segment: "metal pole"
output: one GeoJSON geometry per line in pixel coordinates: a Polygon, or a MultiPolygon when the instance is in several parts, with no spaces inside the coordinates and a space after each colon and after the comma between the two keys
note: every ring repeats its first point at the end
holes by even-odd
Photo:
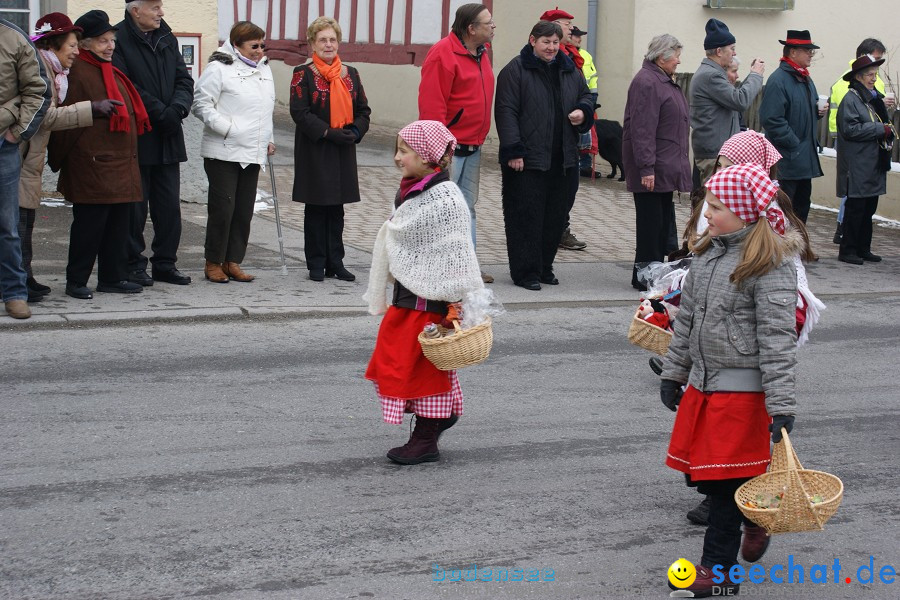
{"type": "Polygon", "coordinates": [[[588,38],[586,41],[585,47],[590,53],[593,58],[594,56],[595,65],[598,64],[598,17],[598,0],[588,0],[588,38]]]}
{"type": "Polygon", "coordinates": [[[273,164],[271,156],[267,156],[269,170],[273,197],[273,202],[275,210],[275,216],[281,263],[281,271],[282,275],[288,275],[284,250],[283,236],[276,187],[275,177],[273,164]]]}

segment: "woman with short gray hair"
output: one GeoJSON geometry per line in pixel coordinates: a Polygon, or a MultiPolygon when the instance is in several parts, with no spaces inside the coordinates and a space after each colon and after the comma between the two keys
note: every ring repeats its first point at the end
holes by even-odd
{"type": "Polygon", "coordinates": [[[636,277],[638,269],[650,262],[663,260],[667,252],[676,248],[669,248],[668,233],[673,228],[674,210],[672,200],[674,191],[691,191],[691,179],[689,159],[689,108],[682,89],[674,81],[675,70],[680,63],[681,43],[671,34],[663,34],[652,38],[640,70],[634,77],[628,90],[623,127],[623,163],[628,191],[633,192],[636,218],[636,249],[631,285],[639,290],[646,291],[646,285],[636,277]]]}
{"type": "Polygon", "coordinates": [[[677,53],[680,57],[681,50],[683,46],[675,37],[670,34],[662,34],[653,38],[650,43],[646,54],[644,60],[655,63],[660,58],[665,61],[671,60],[677,53]]]}

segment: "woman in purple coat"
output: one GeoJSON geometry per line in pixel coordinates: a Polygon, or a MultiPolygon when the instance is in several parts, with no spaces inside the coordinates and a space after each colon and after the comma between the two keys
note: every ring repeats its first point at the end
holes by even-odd
{"type": "Polygon", "coordinates": [[[623,164],[629,191],[633,193],[636,217],[636,249],[632,279],[632,287],[645,292],[646,286],[636,278],[638,268],[650,262],[663,260],[667,252],[669,233],[674,227],[673,191],[691,191],[691,178],[689,158],[689,106],[681,89],[674,81],[675,70],[680,63],[681,43],[669,33],[652,38],[641,68],[634,77],[629,87],[625,110],[623,132],[623,164]]]}

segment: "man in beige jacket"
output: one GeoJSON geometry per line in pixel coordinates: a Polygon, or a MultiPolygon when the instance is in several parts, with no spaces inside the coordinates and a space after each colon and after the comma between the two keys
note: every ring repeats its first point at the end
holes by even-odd
{"type": "Polygon", "coordinates": [[[27,305],[26,273],[23,267],[18,227],[19,214],[18,187],[21,168],[20,143],[28,140],[37,132],[51,98],[51,90],[42,65],[26,33],[8,21],[0,19],[0,290],[6,311],[12,318],[25,319],[32,315],[27,305]]]}

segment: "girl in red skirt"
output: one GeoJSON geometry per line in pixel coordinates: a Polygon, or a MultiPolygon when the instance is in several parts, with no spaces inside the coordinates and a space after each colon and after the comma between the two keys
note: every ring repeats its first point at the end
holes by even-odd
{"type": "Polygon", "coordinates": [[[773,442],[781,441],[781,429],[792,430],[795,412],[794,379],[797,334],[795,327],[797,276],[791,252],[796,240],[786,239],[784,213],[771,203],[779,189],[760,165],[748,164],[728,167],[715,174],[706,184],[708,230],[695,244],[695,257],[682,289],[681,309],[676,318],[673,337],[663,365],[661,388],[662,403],[677,413],[665,464],[688,475],[710,499],[710,514],[696,580],[688,589],[698,597],[737,592],[740,586],[729,581],[714,583],[712,568],[720,564],[726,573],[737,562],[738,550],[750,563],[760,559],[770,542],[765,530],[744,519],[734,500],[734,492],[745,481],[765,472],[770,459],[769,431],[773,442]],[[686,383],[687,387],[679,402],[680,387],[686,383]]]}
{"type": "Polygon", "coordinates": [[[415,427],[407,443],[388,452],[388,459],[401,464],[439,461],[438,439],[442,432],[454,425],[463,412],[463,397],[455,371],[439,371],[423,354],[417,337],[428,323],[438,323],[455,317],[457,304],[468,293],[484,287],[470,232],[470,214],[460,189],[449,178],[447,170],[456,146],[456,139],[441,123],[434,121],[416,121],[399,132],[394,160],[403,175],[391,216],[379,230],[374,247],[368,289],[364,297],[372,314],[385,314],[365,377],[374,382],[385,422],[401,425],[405,412],[416,415],[415,427]],[[392,302],[387,304],[387,285],[393,285],[392,302]]]}

